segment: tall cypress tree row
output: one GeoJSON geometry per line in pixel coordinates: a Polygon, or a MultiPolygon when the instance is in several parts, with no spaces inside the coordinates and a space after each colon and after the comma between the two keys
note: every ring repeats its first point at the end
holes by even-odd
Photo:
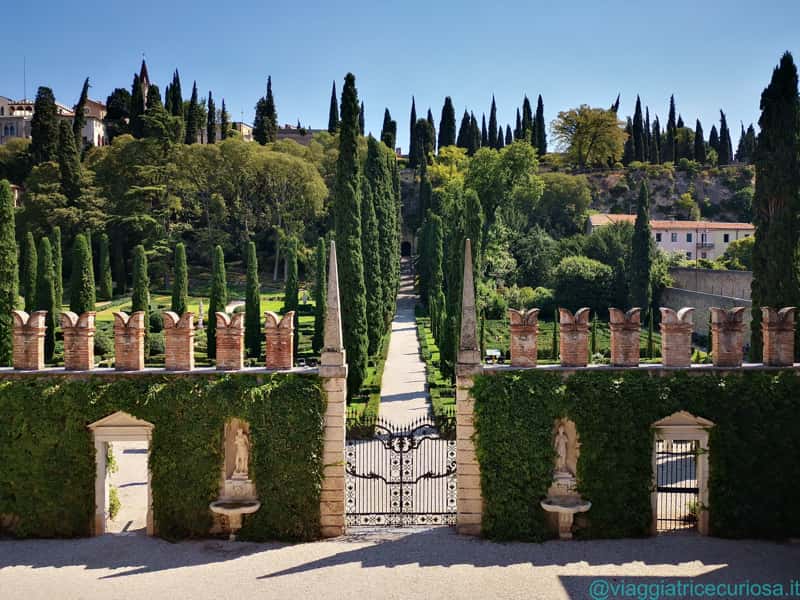
{"type": "Polygon", "coordinates": [[[537,102],[537,106],[534,123],[534,129],[536,136],[536,148],[540,157],[547,153],[547,142],[546,127],[544,117],[543,99],[540,93],[537,102]]]}
{"type": "Polygon", "coordinates": [[[327,255],[325,239],[320,236],[317,247],[315,258],[316,267],[315,272],[315,278],[314,299],[315,303],[314,326],[314,333],[312,341],[312,349],[315,354],[319,354],[324,345],[324,330],[327,301],[326,295],[327,281],[326,265],[327,259],[327,255]]]}
{"type": "Polygon", "coordinates": [[[338,158],[332,196],[339,268],[343,337],[348,359],[348,390],[351,395],[359,390],[366,374],[368,337],[367,330],[366,291],[361,243],[361,219],[360,166],[358,154],[358,99],[354,74],[347,73],[341,103],[341,120],[338,158]]]}
{"type": "Polygon", "coordinates": [[[37,252],[34,238],[32,232],[28,231],[25,237],[24,246],[21,253],[22,259],[22,268],[20,274],[20,278],[22,290],[25,300],[25,311],[29,313],[35,309],[36,299],[37,269],[38,265],[37,252]]]}
{"type": "Polygon", "coordinates": [[[63,256],[61,230],[59,226],[54,226],[51,236],[51,246],[53,258],[54,280],[54,284],[55,298],[54,296],[55,309],[57,313],[61,312],[63,300],[63,256]]]}
{"type": "Polygon", "coordinates": [[[225,262],[224,254],[221,246],[217,245],[214,249],[212,264],[212,282],[209,303],[208,323],[206,328],[207,336],[207,354],[209,358],[216,358],[216,313],[225,311],[228,301],[225,262]]]}
{"type": "Polygon", "coordinates": [[[74,114],[72,126],[73,135],[76,145],[76,149],[80,152],[83,148],[83,139],[82,132],[86,122],[85,111],[86,103],[88,99],[89,80],[88,76],[84,82],[78,102],[74,108],[74,114]]]}
{"type": "Polygon", "coordinates": [[[701,164],[705,164],[706,160],[706,153],[703,128],[699,119],[697,119],[694,137],[694,159],[701,164]]]}
{"type": "Polygon", "coordinates": [[[492,148],[497,148],[497,130],[498,126],[497,121],[497,112],[495,98],[493,94],[490,110],[490,114],[488,126],[488,145],[492,148]]]}
{"type": "Polygon", "coordinates": [[[488,135],[485,115],[484,113],[482,116],[481,128],[480,147],[488,147],[488,135]]]}
{"type": "Polygon", "coordinates": [[[385,109],[383,124],[381,132],[381,141],[390,149],[394,150],[396,146],[397,122],[392,119],[388,108],[385,109]]]}
{"type": "Polygon", "coordinates": [[[146,254],[144,246],[140,244],[134,248],[133,257],[133,285],[131,301],[131,312],[141,311],[144,312],[144,329],[145,333],[144,342],[145,355],[149,357],[150,309],[150,284],[146,254]]]}
{"type": "Polygon", "coordinates": [[[99,242],[99,270],[98,293],[99,297],[104,300],[111,300],[113,295],[113,286],[111,270],[109,244],[109,239],[106,233],[102,233],[99,242]]]}
{"type": "Polygon", "coordinates": [[[13,333],[13,318],[11,313],[17,306],[17,300],[19,281],[19,275],[17,259],[17,243],[14,232],[14,197],[11,191],[11,186],[6,179],[0,179],[0,365],[6,366],[11,364],[12,356],[11,340],[13,333]]]}
{"type": "Polygon", "coordinates": [[[95,282],[91,253],[87,239],[84,234],[78,234],[75,238],[73,248],[71,265],[70,310],[79,315],[85,312],[95,310],[96,297],[95,282]]]}
{"type": "Polygon", "coordinates": [[[651,273],[654,254],[653,242],[651,232],[649,212],[650,208],[649,195],[646,180],[642,180],[637,206],[637,213],[631,247],[631,252],[629,260],[630,270],[630,301],[632,306],[638,306],[644,311],[650,312],[652,300],[651,273]]]}
{"type": "Polygon", "coordinates": [[[138,74],[134,74],[131,90],[130,125],[130,132],[136,138],[142,138],[144,134],[144,124],[142,118],[145,111],[145,98],[140,79],[138,74]]]}
{"type": "Polygon", "coordinates": [[[257,255],[255,242],[250,241],[247,247],[247,264],[245,304],[245,340],[246,356],[257,359],[261,356],[261,342],[262,338],[261,323],[261,302],[257,255]]]}
{"type": "Polygon", "coordinates": [[[45,322],[46,327],[44,344],[45,362],[51,362],[55,351],[56,333],[56,323],[55,296],[52,253],[50,240],[44,235],[40,240],[38,254],[37,282],[36,291],[35,310],[42,310],[47,311],[45,322]]]}
{"type": "Polygon", "coordinates": [[[524,96],[522,111],[522,119],[521,123],[522,129],[522,135],[521,139],[526,139],[529,141],[533,140],[532,135],[534,126],[533,115],[531,105],[527,95],[524,96]]]}
{"type": "Polygon", "coordinates": [[[38,88],[34,106],[34,112],[31,122],[31,142],[29,150],[33,164],[57,160],[57,154],[59,142],[59,123],[54,94],[50,88],[42,86],[38,88]]]}
{"type": "Polygon", "coordinates": [[[641,103],[639,95],[637,95],[635,109],[632,126],[633,144],[633,155],[634,160],[642,162],[645,160],[644,139],[644,126],[641,103]]]}
{"type": "Polygon", "coordinates": [[[336,93],[335,79],[333,82],[329,109],[328,132],[331,134],[335,134],[338,130],[339,126],[339,122],[338,99],[336,93]]]}
{"type": "Polygon", "coordinates": [[[448,95],[444,101],[441,114],[438,137],[438,148],[440,152],[443,147],[456,144],[456,123],[455,110],[451,99],[448,95]]]}
{"type": "Polygon", "coordinates": [[[176,245],[174,254],[173,277],[173,284],[171,300],[171,310],[181,317],[188,309],[188,274],[185,244],[181,242],[176,245]]]}
{"type": "Polygon", "coordinates": [[[196,143],[200,125],[199,120],[199,108],[197,87],[195,81],[192,88],[192,92],[189,104],[186,120],[185,143],[188,144],[192,144],[196,143]]]}
{"type": "Polygon", "coordinates": [[[415,131],[417,120],[417,116],[414,96],[412,96],[412,103],[410,115],[409,140],[409,150],[408,154],[409,160],[408,164],[409,168],[415,168],[419,165],[417,163],[418,157],[415,131]]]}
{"type": "Polygon", "coordinates": [[[212,94],[212,93],[209,89],[207,103],[207,122],[206,126],[207,132],[206,140],[208,144],[214,144],[216,141],[216,109],[212,94]]]}
{"type": "Polygon", "coordinates": [[[732,160],[732,144],[725,114],[721,109],[720,111],[720,126],[719,139],[718,162],[720,166],[728,165],[732,160]]]}
{"type": "Polygon", "coordinates": [[[67,121],[61,121],[59,127],[60,139],[60,143],[58,151],[58,161],[61,180],[61,187],[64,194],[68,199],[74,202],[81,195],[81,169],[80,156],[76,146],[71,127],[67,121]]]}
{"type": "MultiPolygon", "coordinates": [[[[791,54],[786,52],[773,72],[771,80],[761,95],[759,124],[760,128],[755,153],[756,180],[753,207],[755,230],[755,244],[753,248],[752,312],[751,333],[751,360],[758,361],[762,357],[761,307],[800,306],[800,282],[798,278],[798,242],[800,238],[796,216],[800,207],[800,99],[798,95],[798,73],[791,54]]],[[[800,348],[795,342],[795,357],[800,348]]]]}
{"type": "Polygon", "coordinates": [[[222,104],[220,114],[220,139],[223,140],[227,139],[229,131],[230,125],[229,120],[229,116],[226,107],[225,100],[223,97],[222,104]]]}
{"type": "Polygon", "coordinates": [[[470,131],[471,127],[470,116],[466,110],[465,110],[461,120],[456,141],[457,147],[465,149],[469,148],[470,131]]]}
{"type": "MultiPolygon", "coordinates": [[[[365,178],[362,187],[361,215],[362,219],[362,249],[364,264],[364,278],[371,283],[366,289],[366,303],[368,346],[368,354],[373,355],[377,352],[383,332],[385,320],[384,313],[383,280],[381,270],[378,225],[375,209],[375,201],[371,183],[365,178]]],[[[423,170],[425,164],[423,160],[423,170]]]]}

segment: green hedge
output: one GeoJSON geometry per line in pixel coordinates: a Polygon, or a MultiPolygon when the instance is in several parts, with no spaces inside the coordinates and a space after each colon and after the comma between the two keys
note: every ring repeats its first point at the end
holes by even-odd
{"type": "Polygon", "coordinates": [[[556,418],[567,417],[575,421],[581,444],[578,466],[579,492],[593,504],[589,512],[576,518],[577,536],[585,538],[646,537],[651,531],[652,447],[652,423],[681,409],[714,421],[709,440],[710,462],[709,497],[711,534],[731,538],[752,537],[778,539],[800,536],[800,436],[796,435],[800,417],[800,377],[793,371],[750,371],[726,376],[678,373],[663,377],[635,371],[577,373],[563,380],[559,374],[530,370],[481,375],[475,381],[476,444],[485,503],[483,526],[485,536],[497,539],[543,540],[553,536],[538,503],[549,486],[553,469],[552,428],[556,418]]]}
{"type": "Polygon", "coordinates": [[[251,471],[263,507],[254,515],[245,517],[241,538],[256,540],[308,540],[318,537],[320,487],[322,479],[322,444],[325,401],[318,377],[277,374],[263,376],[233,375],[209,378],[199,377],[140,376],[121,379],[11,379],[0,382],[0,457],[0,515],[15,515],[9,533],[21,537],[67,537],[88,535],[94,509],[95,451],[87,425],[120,409],[154,424],[150,456],[154,516],[160,536],[170,539],[207,536],[212,520],[208,505],[218,497],[223,454],[222,437],[224,423],[234,416],[250,422],[252,443],[251,471]]]}

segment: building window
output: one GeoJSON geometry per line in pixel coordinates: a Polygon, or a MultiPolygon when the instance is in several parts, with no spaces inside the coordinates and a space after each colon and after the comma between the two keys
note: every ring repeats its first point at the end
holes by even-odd
{"type": "Polygon", "coordinates": [[[656,232],[655,237],[656,242],[660,243],[662,240],[662,235],[661,233],[657,233],[656,232]]]}
{"type": "Polygon", "coordinates": [[[725,243],[729,243],[730,239],[730,234],[726,234],[723,234],[723,242],[725,243]]]}
{"type": "Polygon", "coordinates": [[[688,259],[692,259],[692,253],[691,251],[687,251],[686,254],[686,258],[688,259]]]}
{"type": "Polygon", "coordinates": [[[701,254],[701,258],[705,259],[707,258],[707,254],[706,252],[702,252],[701,254]]]}
{"type": "Polygon", "coordinates": [[[750,234],[745,234],[744,236],[745,238],[750,237],[750,234]]]}
{"type": "Polygon", "coordinates": [[[691,233],[687,233],[686,236],[686,242],[687,242],[691,243],[693,240],[693,234],[691,233]]]}
{"type": "Polygon", "coordinates": [[[677,243],[677,233],[673,233],[675,232],[671,233],[671,242],[675,243],[676,241],[677,243]]]}

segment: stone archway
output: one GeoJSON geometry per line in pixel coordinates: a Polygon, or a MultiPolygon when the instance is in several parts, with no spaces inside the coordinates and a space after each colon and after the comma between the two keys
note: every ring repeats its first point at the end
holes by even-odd
{"type": "MultiPolygon", "coordinates": [[[[89,429],[92,433],[95,450],[96,471],[95,482],[95,511],[92,526],[92,535],[102,535],[106,532],[109,504],[109,489],[107,471],[107,456],[108,444],[112,442],[134,442],[139,441],[148,443],[148,465],[152,432],[154,425],[146,421],[137,418],[123,411],[118,411],[89,425],[89,429]]],[[[152,509],[151,474],[148,467],[147,486],[147,497],[146,530],[147,535],[154,535],[155,530],[152,509]]]]}
{"type": "Polygon", "coordinates": [[[658,533],[659,506],[659,454],[687,455],[692,457],[692,471],[691,476],[696,483],[697,504],[696,509],[696,523],[698,534],[709,535],[709,499],[708,484],[709,472],[708,449],[709,430],[715,423],[703,418],[695,416],[685,411],[680,411],[653,423],[654,439],[652,457],[653,479],[653,490],[651,495],[652,517],[652,534],[658,533]],[[687,445],[691,450],[683,453],[672,451],[675,443],[687,445]],[[658,447],[667,449],[663,452],[659,452],[658,447]]]}

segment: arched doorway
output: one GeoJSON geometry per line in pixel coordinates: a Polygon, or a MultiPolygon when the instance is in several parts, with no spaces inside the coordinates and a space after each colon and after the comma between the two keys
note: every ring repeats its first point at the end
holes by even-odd
{"type": "Polygon", "coordinates": [[[407,257],[411,256],[412,249],[411,247],[411,243],[408,241],[403,241],[401,244],[401,256],[403,257],[407,257]]]}

